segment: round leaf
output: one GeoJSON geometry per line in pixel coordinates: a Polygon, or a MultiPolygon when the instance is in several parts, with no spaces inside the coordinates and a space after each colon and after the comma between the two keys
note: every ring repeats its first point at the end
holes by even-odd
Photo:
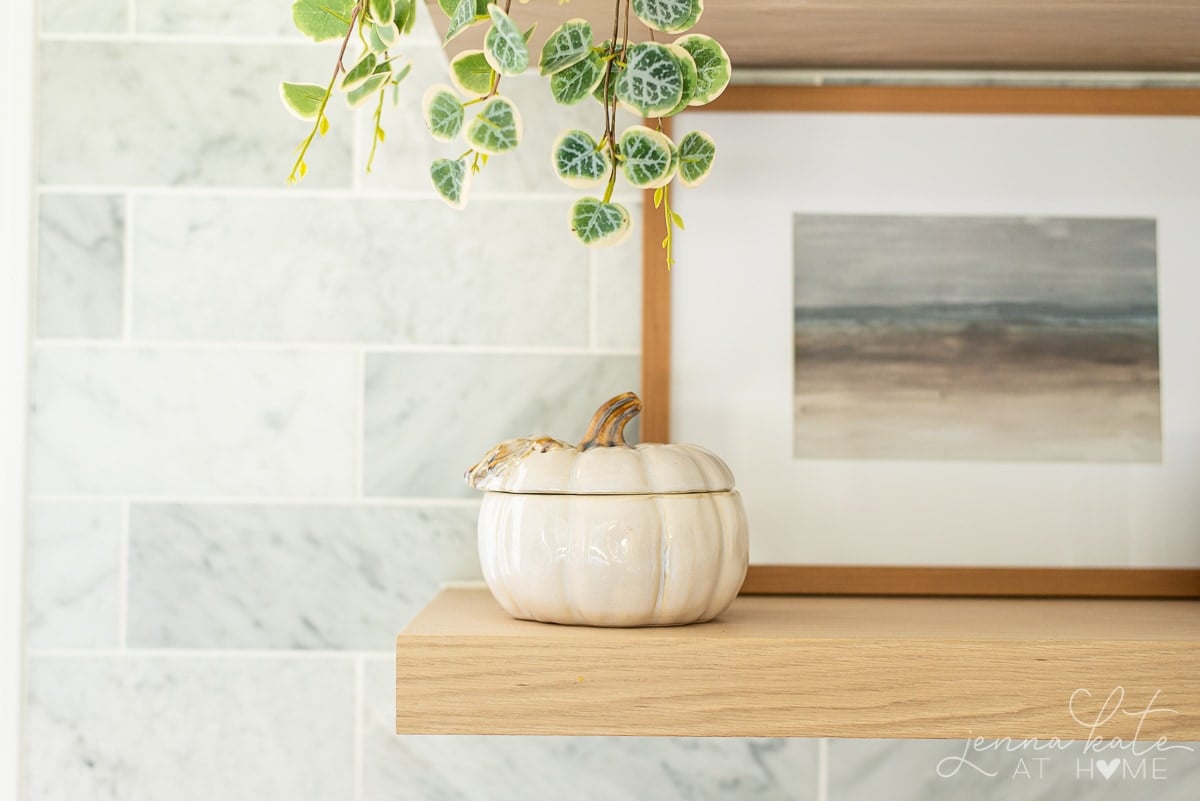
{"type": "Polygon", "coordinates": [[[603,247],[618,244],[626,238],[631,231],[631,220],[628,212],[622,205],[615,203],[606,203],[595,197],[585,197],[575,202],[570,209],[570,227],[580,241],[590,247],[603,247]]]}
{"type": "Polygon", "coordinates": [[[707,104],[720,95],[728,85],[731,77],[731,63],[725,50],[716,40],[701,34],[692,34],[678,38],[674,43],[684,48],[692,57],[698,72],[697,87],[688,105],[697,106],[707,104]]]}
{"type": "Polygon", "coordinates": [[[676,44],[667,45],[678,59],[682,69],[683,79],[683,90],[680,101],[673,109],[668,112],[663,116],[673,116],[679,113],[688,106],[697,89],[699,80],[697,67],[693,58],[684,48],[676,44]]]}
{"type": "Polygon", "coordinates": [[[631,0],[631,10],[644,24],[653,29],[669,33],[680,33],[689,29],[697,23],[703,13],[703,0],[631,0]]]}
{"type": "Polygon", "coordinates": [[[685,135],[679,144],[679,173],[680,179],[684,186],[693,187],[702,183],[711,170],[715,156],[715,144],[713,140],[708,134],[698,131],[692,131],[685,135]]]}
{"type": "Polygon", "coordinates": [[[469,187],[469,172],[464,160],[439,159],[433,162],[430,169],[430,174],[433,185],[438,194],[453,208],[462,209],[466,203],[469,187]]]}
{"type": "Polygon", "coordinates": [[[640,125],[636,125],[628,128],[623,132],[618,142],[618,151],[621,158],[621,169],[628,182],[634,187],[643,188],[656,188],[669,182],[671,175],[672,153],[672,143],[665,134],[640,125]]]}
{"type": "Polygon", "coordinates": [[[626,64],[616,80],[616,93],[620,102],[632,112],[643,117],[659,116],[673,109],[681,100],[683,89],[683,70],[674,54],[666,45],[650,42],[642,42],[629,47],[626,57],[626,64]]]}
{"type": "Polygon", "coordinates": [[[462,127],[464,119],[464,108],[458,97],[451,88],[443,85],[434,85],[427,90],[423,98],[423,112],[426,125],[433,137],[441,141],[450,141],[458,135],[462,127]]]}
{"type": "Polygon", "coordinates": [[[529,54],[524,35],[508,15],[498,5],[492,4],[487,8],[493,24],[485,36],[484,45],[485,57],[493,69],[503,76],[512,76],[519,75],[527,69],[529,64],[529,54]]]}
{"type": "Polygon", "coordinates": [[[559,178],[566,184],[575,188],[589,188],[603,181],[611,168],[611,160],[606,150],[598,150],[596,141],[587,132],[579,130],[566,131],[556,142],[552,152],[554,168],[559,178]]]}
{"type": "Polygon", "coordinates": [[[589,51],[586,57],[577,63],[551,75],[549,82],[553,98],[558,104],[566,106],[576,105],[589,96],[604,79],[605,63],[597,53],[589,51]]]}
{"type": "Polygon", "coordinates": [[[496,73],[487,61],[482,50],[466,50],[453,58],[450,63],[450,81],[464,95],[479,97],[486,95],[490,90],[496,77],[496,73]]]}
{"type": "Polygon", "coordinates": [[[592,30],[589,22],[582,19],[573,19],[564,23],[551,33],[543,46],[539,61],[539,70],[541,75],[551,75],[586,58],[591,51],[592,41],[592,30]]]}
{"type": "Polygon", "coordinates": [[[496,96],[485,102],[475,118],[468,127],[466,133],[466,140],[478,150],[490,154],[499,154],[508,152],[516,148],[520,141],[522,130],[522,124],[517,107],[505,97],[496,96]]]}
{"type": "Polygon", "coordinates": [[[303,120],[311,120],[316,119],[325,96],[325,87],[312,84],[304,84],[281,82],[280,87],[281,98],[289,111],[294,115],[303,120]]]}
{"type": "Polygon", "coordinates": [[[355,0],[296,0],[292,7],[294,24],[299,31],[315,41],[319,42],[344,37],[350,26],[350,20],[356,4],[355,0]]]}

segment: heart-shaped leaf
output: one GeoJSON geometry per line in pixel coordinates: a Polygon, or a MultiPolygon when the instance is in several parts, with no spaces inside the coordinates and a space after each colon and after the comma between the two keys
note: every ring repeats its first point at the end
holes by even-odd
{"type": "Polygon", "coordinates": [[[529,53],[524,35],[508,15],[497,4],[488,5],[488,11],[493,24],[485,36],[484,45],[485,56],[492,68],[502,75],[511,76],[519,75],[527,69],[529,64],[529,53]]]}
{"type": "Polygon", "coordinates": [[[680,101],[683,91],[683,69],[673,52],[665,45],[652,42],[643,42],[630,46],[626,55],[626,63],[616,80],[616,94],[621,103],[634,113],[645,118],[659,116],[674,108],[680,101]]]}
{"type": "Polygon", "coordinates": [[[325,87],[312,84],[304,84],[281,82],[280,87],[281,99],[291,113],[303,120],[311,120],[316,119],[325,96],[325,87]]]}
{"type": "Polygon", "coordinates": [[[553,148],[553,160],[556,173],[563,182],[575,188],[589,188],[603,181],[611,167],[611,161],[607,151],[598,149],[596,141],[587,132],[579,130],[569,130],[559,137],[553,148]]]}
{"type": "Polygon", "coordinates": [[[356,5],[355,0],[296,0],[292,7],[294,24],[299,31],[317,42],[344,37],[350,26],[350,20],[356,5]]]}
{"type": "Polygon", "coordinates": [[[551,75],[584,59],[591,52],[592,42],[592,31],[590,23],[583,19],[571,19],[561,25],[551,33],[543,46],[539,61],[539,70],[541,75],[551,75]]]}
{"type": "Polygon", "coordinates": [[[731,77],[731,62],[725,50],[716,40],[701,34],[692,34],[678,38],[675,42],[686,50],[693,57],[698,73],[696,89],[688,105],[697,106],[707,104],[720,95],[728,85],[731,77]]]}
{"type": "Polygon", "coordinates": [[[441,141],[450,141],[458,135],[462,127],[464,119],[464,108],[458,97],[450,87],[442,85],[434,85],[427,90],[423,98],[423,112],[426,125],[433,137],[441,141]]]}
{"type": "Polygon", "coordinates": [[[700,131],[692,131],[685,135],[679,144],[679,173],[680,179],[684,186],[693,187],[699,185],[707,176],[711,170],[715,157],[715,143],[709,135],[700,131]]]}
{"type": "Polygon", "coordinates": [[[465,50],[451,60],[450,65],[450,80],[459,91],[465,95],[480,97],[485,95],[490,91],[496,76],[495,72],[487,61],[482,50],[465,50]]]}
{"type": "Polygon", "coordinates": [[[626,128],[618,141],[618,151],[620,155],[622,172],[632,186],[640,188],[656,188],[666,184],[671,179],[672,144],[669,138],[664,134],[644,126],[637,125],[626,128]]]}
{"type": "Polygon", "coordinates": [[[603,247],[618,244],[628,236],[631,230],[631,220],[628,211],[618,203],[606,203],[595,197],[586,197],[580,199],[573,204],[570,211],[570,225],[577,238],[589,247],[603,247]]]}
{"type": "Polygon", "coordinates": [[[515,105],[505,97],[497,96],[486,101],[466,131],[466,140],[477,149],[485,153],[496,154],[508,152],[516,148],[520,141],[522,130],[522,122],[515,105]]]}
{"type": "Polygon", "coordinates": [[[375,53],[368,51],[360,59],[345,75],[340,86],[342,90],[349,91],[358,87],[367,81],[375,71],[377,64],[377,58],[375,53]]]}
{"type": "Polygon", "coordinates": [[[680,33],[689,29],[697,23],[703,13],[703,0],[632,0],[631,8],[635,16],[650,28],[669,33],[680,33]]]}
{"type": "Polygon", "coordinates": [[[430,169],[430,174],[433,185],[438,194],[453,208],[462,209],[466,203],[469,187],[469,171],[464,160],[439,159],[433,162],[430,169]]]}
{"type": "Polygon", "coordinates": [[[592,94],[598,85],[603,81],[604,75],[605,63],[597,53],[589,51],[584,59],[551,75],[549,82],[553,98],[558,104],[566,106],[576,105],[592,94]]]}

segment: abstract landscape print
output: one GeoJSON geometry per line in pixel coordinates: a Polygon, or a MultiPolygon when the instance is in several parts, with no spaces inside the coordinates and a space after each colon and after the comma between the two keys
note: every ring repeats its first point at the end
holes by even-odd
{"type": "Polygon", "coordinates": [[[956,460],[982,461],[1161,462],[1161,441],[1156,234],[1154,219],[841,215],[794,215],[794,457],[801,459],[956,460]]]}

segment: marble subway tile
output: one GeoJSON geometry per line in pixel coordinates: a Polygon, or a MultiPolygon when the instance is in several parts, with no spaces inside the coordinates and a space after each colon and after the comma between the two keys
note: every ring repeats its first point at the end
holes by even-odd
{"type": "Polygon", "coordinates": [[[30,801],[160,801],[168,798],[177,801],[261,801],[275,798],[290,801],[350,801],[354,796],[354,666],[349,659],[243,659],[191,656],[184,658],[94,658],[32,657],[27,688],[27,724],[25,730],[26,798],[30,801]]]}
{"type": "Polygon", "coordinates": [[[133,330],[136,338],[178,340],[356,341],[377,343],[551,346],[587,346],[588,251],[575,242],[566,225],[566,201],[478,201],[459,213],[434,200],[343,200],[335,203],[312,196],[285,198],[139,198],[134,208],[138,224],[134,243],[133,330]]]}
{"type": "Polygon", "coordinates": [[[29,648],[116,648],[119,643],[119,569],[122,511],[119,503],[34,502],[29,507],[26,567],[27,587],[26,635],[29,648]]]}
{"type": "Polygon", "coordinates": [[[368,354],[366,365],[365,404],[365,490],[371,496],[472,497],[476,494],[463,484],[463,471],[501,440],[533,434],[549,434],[568,441],[580,438],[597,406],[609,397],[638,387],[638,358],[565,355],[368,354]]]}
{"type": "Polygon", "coordinates": [[[123,319],[124,197],[112,195],[67,195],[45,194],[38,200],[38,252],[36,328],[38,337],[81,338],[112,338],[121,336],[123,319]]]}
{"type": "MultiPolygon", "coordinates": [[[[997,741],[988,739],[983,748],[973,748],[961,740],[830,740],[829,752],[828,801],[935,801],[967,798],[988,801],[1134,801],[1153,797],[1157,801],[1186,801],[1200,796],[1200,743],[1173,743],[1184,748],[1133,756],[1129,750],[1084,754],[1082,741],[1066,742],[1065,750],[1027,748],[1008,751],[988,746],[997,741]],[[1149,775],[1149,766],[1139,767],[1142,758],[1161,757],[1159,780],[1149,775]],[[1103,761],[1110,775],[1106,778],[1093,763],[1103,761]],[[1110,761],[1119,757],[1128,767],[1110,761]]],[[[1153,742],[1138,744],[1141,749],[1153,748],[1153,742]]]]}
{"type": "Polygon", "coordinates": [[[474,508],[428,508],[220,505],[134,505],[131,509],[128,641],[134,647],[342,649],[388,651],[407,622],[435,593],[441,580],[479,579],[474,508]]]}
{"type": "Polygon", "coordinates": [[[566,798],[600,801],[806,801],[816,798],[816,740],[715,738],[403,736],[395,735],[394,663],[389,660],[371,660],[366,663],[363,747],[363,801],[557,801],[566,798]]]}
{"type": "Polygon", "coordinates": [[[121,33],[127,31],[129,0],[42,0],[39,4],[40,31],[44,34],[121,33]]]}
{"type": "MultiPolygon", "coordinates": [[[[300,41],[307,41],[294,27],[290,0],[275,2],[228,2],[214,3],[201,0],[136,0],[137,31],[146,33],[246,36],[270,36],[293,37],[300,41]]],[[[410,36],[401,41],[401,50],[417,43],[436,47],[438,39],[423,0],[418,3],[418,19],[410,36]]]]}
{"type": "Polygon", "coordinates": [[[30,428],[30,484],[33,493],[316,496],[344,496],[353,490],[356,387],[355,357],[352,353],[318,352],[76,347],[36,347],[32,378],[30,428]]]}
{"type": "MultiPolygon", "coordinates": [[[[642,207],[640,203],[631,203],[627,206],[637,229],[636,233],[618,246],[595,250],[596,319],[595,323],[596,345],[601,348],[626,349],[638,350],[641,346],[642,302],[642,239],[640,235],[642,207]]],[[[647,266],[651,269],[666,269],[665,259],[655,250],[655,260],[647,266]]]]}
{"type": "MultiPolygon", "coordinates": [[[[49,42],[41,46],[38,119],[40,181],[51,184],[199,185],[284,187],[297,144],[307,135],[307,123],[290,116],[279,99],[279,80],[309,81],[329,75],[330,57],[326,49],[303,44],[272,46],[137,43],[49,42]]],[[[336,114],[330,133],[311,148],[305,187],[350,186],[350,115],[336,114]]]]}

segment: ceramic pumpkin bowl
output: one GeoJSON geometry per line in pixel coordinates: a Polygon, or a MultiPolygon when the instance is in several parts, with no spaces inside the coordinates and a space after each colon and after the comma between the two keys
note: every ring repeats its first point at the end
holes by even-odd
{"type": "Polygon", "coordinates": [[[748,563],[748,529],[744,509],[729,469],[717,456],[698,446],[675,444],[626,444],[623,428],[641,411],[641,400],[632,392],[608,400],[596,413],[583,440],[577,447],[550,437],[517,438],[499,444],[465,474],[469,485],[485,492],[478,525],[480,559],[485,580],[500,605],[515,618],[566,624],[621,627],[678,625],[711,620],[727,608],[743,583],[748,563]]]}

